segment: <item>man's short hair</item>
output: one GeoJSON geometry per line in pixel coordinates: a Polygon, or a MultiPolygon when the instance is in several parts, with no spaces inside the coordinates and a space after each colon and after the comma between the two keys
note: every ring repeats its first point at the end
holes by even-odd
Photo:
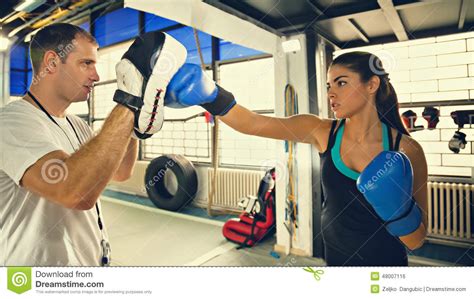
{"type": "Polygon", "coordinates": [[[66,23],[57,23],[45,27],[38,31],[33,37],[30,42],[29,48],[32,67],[35,73],[39,71],[45,53],[50,50],[55,51],[58,55],[62,63],[65,63],[69,53],[73,51],[75,47],[75,39],[80,36],[95,44],[98,44],[96,40],[89,32],[78,26],[66,23]]]}

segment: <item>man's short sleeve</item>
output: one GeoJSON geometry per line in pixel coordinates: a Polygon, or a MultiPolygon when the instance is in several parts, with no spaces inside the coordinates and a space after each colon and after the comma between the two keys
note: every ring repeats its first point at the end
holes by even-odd
{"type": "Polygon", "coordinates": [[[68,119],[70,120],[79,136],[81,145],[87,143],[90,139],[94,137],[94,133],[90,126],[81,118],[75,115],[67,115],[68,119]]]}
{"type": "Polygon", "coordinates": [[[26,170],[37,161],[45,155],[53,151],[62,150],[60,144],[56,143],[50,132],[50,128],[36,115],[30,115],[15,111],[3,111],[0,112],[0,146],[1,150],[0,163],[0,170],[4,171],[18,186],[26,170]]]}

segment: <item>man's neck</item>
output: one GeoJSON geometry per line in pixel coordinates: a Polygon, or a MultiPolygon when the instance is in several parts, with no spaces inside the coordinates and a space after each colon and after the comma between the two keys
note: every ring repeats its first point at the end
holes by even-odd
{"type": "MultiPolygon", "coordinates": [[[[58,96],[51,92],[51,90],[48,91],[38,86],[31,86],[29,91],[50,115],[57,117],[61,117],[61,118],[65,116],[65,112],[69,105],[69,102],[65,101],[58,96]]],[[[30,96],[25,96],[25,99],[39,109],[41,109],[30,96]]]]}

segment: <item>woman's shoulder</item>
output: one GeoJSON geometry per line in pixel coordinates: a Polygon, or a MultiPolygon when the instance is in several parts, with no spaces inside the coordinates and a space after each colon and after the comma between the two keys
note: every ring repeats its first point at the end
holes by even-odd
{"type": "Polygon", "coordinates": [[[419,159],[420,157],[424,157],[424,153],[423,148],[418,141],[413,138],[410,136],[403,134],[402,133],[402,138],[401,138],[399,150],[407,155],[411,160],[415,159],[419,159]]]}

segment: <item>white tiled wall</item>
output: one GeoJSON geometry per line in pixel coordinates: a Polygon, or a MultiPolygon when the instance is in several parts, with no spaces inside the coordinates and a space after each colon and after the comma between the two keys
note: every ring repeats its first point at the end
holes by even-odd
{"type": "MultiPolygon", "coordinates": [[[[444,101],[452,101],[452,105],[440,107],[440,121],[435,130],[428,130],[418,131],[411,134],[422,146],[425,152],[429,168],[429,175],[472,176],[474,167],[474,129],[461,129],[467,136],[468,145],[459,154],[455,154],[449,150],[448,143],[457,128],[450,116],[451,111],[474,109],[474,32],[464,33],[402,42],[343,50],[335,52],[336,56],[346,52],[358,50],[372,52],[380,57],[395,89],[400,103],[411,103],[423,105],[423,102],[444,101]],[[472,104],[464,105],[455,104],[460,100],[472,100],[472,104]]],[[[422,117],[424,107],[400,109],[400,114],[409,109],[418,114],[416,125],[428,125],[422,117]]]]}

